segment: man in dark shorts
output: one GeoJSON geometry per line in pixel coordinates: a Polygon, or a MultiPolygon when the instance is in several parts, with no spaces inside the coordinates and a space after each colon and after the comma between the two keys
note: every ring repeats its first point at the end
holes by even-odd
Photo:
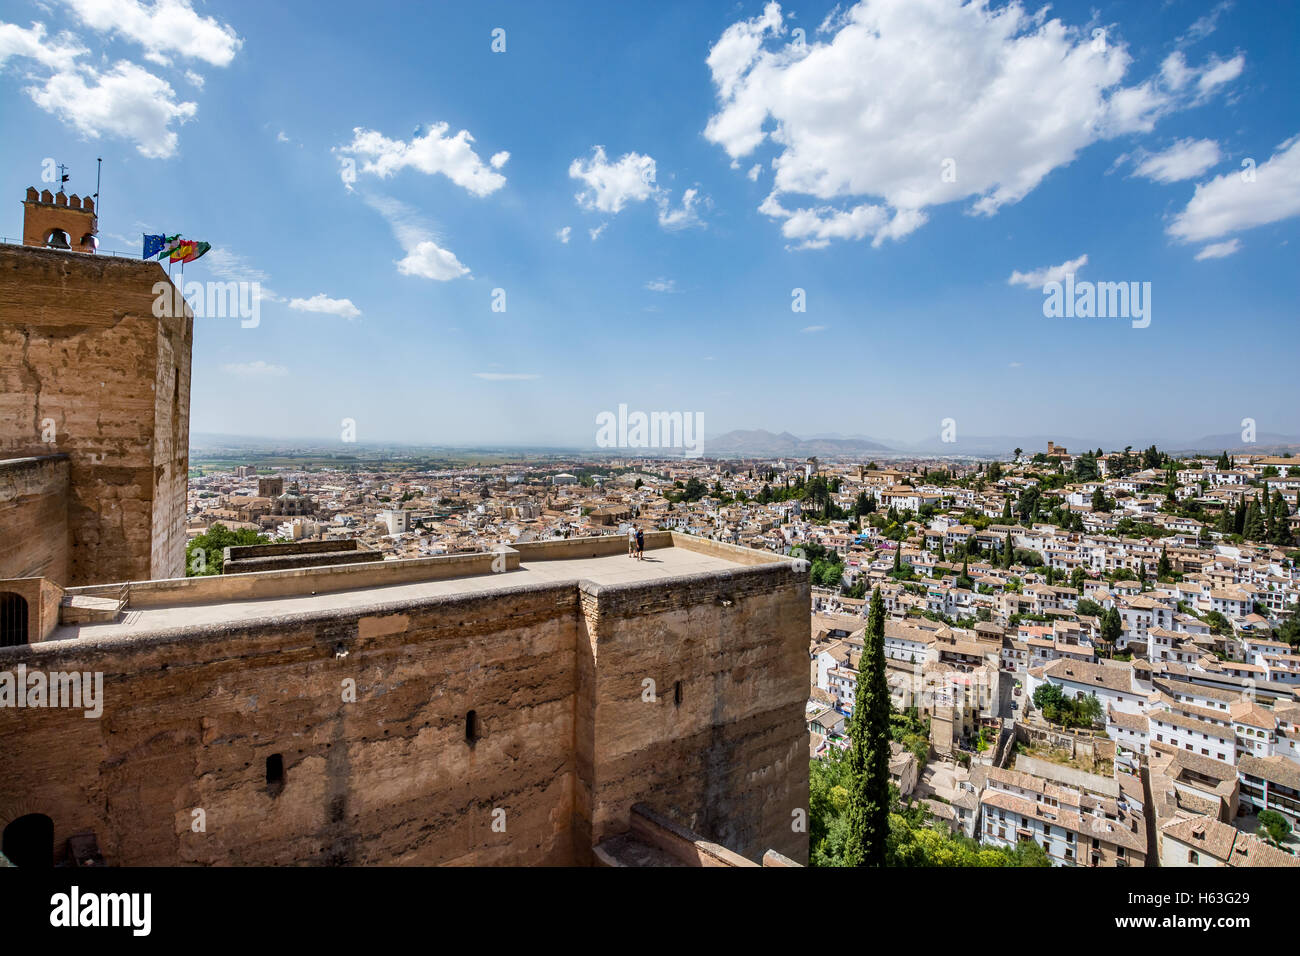
{"type": "Polygon", "coordinates": [[[644,560],[644,532],[639,528],[636,533],[637,560],[644,560]]]}

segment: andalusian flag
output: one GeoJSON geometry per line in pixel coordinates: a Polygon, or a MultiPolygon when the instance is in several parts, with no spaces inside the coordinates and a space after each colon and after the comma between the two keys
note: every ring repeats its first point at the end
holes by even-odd
{"type": "Polygon", "coordinates": [[[162,244],[157,253],[157,259],[161,261],[169,256],[181,240],[180,234],[162,237],[162,244]]]}

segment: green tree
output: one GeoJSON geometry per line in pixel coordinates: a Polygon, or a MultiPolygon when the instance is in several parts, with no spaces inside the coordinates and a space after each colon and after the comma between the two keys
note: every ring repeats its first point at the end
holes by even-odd
{"type": "Polygon", "coordinates": [[[1266,808],[1258,813],[1259,835],[1263,837],[1276,846],[1280,846],[1292,831],[1291,825],[1282,814],[1266,808]]]}
{"type": "Polygon", "coordinates": [[[1265,524],[1259,502],[1257,498],[1252,498],[1247,508],[1244,527],[1242,533],[1247,540],[1256,541],[1265,541],[1267,537],[1265,524]]]}
{"type": "Polygon", "coordinates": [[[253,545],[270,543],[272,539],[251,529],[231,529],[220,522],[214,522],[207,531],[189,540],[186,546],[186,577],[221,575],[224,565],[224,549],[228,547],[253,545]]]}
{"type": "Polygon", "coordinates": [[[884,637],[885,614],[882,596],[878,588],[873,591],[865,636],[865,646],[860,660],[856,696],[848,730],[851,740],[848,758],[850,779],[848,809],[848,834],[844,854],[845,864],[853,866],[883,866],[885,862],[890,810],[889,774],[891,705],[885,670],[884,637]]]}
{"type": "Polygon", "coordinates": [[[973,589],[974,585],[973,579],[968,575],[968,560],[964,555],[961,573],[957,578],[955,584],[958,588],[973,589]]]}
{"type": "Polygon", "coordinates": [[[1278,630],[1278,640],[1288,643],[1293,647],[1300,648],[1300,604],[1291,604],[1290,609],[1290,615],[1280,626],[1278,630]]]}
{"type": "Polygon", "coordinates": [[[1273,529],[1269,539],[1270,543],[1278,546],[1287,547],[1294,543],[1293,537],[1288,524],[1288,511],[1286,503],[1280,491],[1275,491],[1272,504],[1273,522],[1273,529]]]}
{"type": "Polygon", "coordinates": [[[1101,638],[1112,647],[1116,645],[1122,634],[1123,628],[1121,615],[1115,607],[1110,607],[1104,613],[1101,623],[1101,638]]]}
{"type": "Polygon", "coordinates": [[[1037,487],[1029,487],[1022,492],[1016,504],[1016,511],[1021,523],[1027,526],[1031,526],[1038,512],[1040,493],[1037,487]]]}

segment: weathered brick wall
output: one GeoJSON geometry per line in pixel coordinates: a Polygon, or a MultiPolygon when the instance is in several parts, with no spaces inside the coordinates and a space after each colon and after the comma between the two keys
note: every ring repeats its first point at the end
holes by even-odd
{"type": "Polygon", "coordinates": [[[808,833],[794,826],[796,809],[806,818],[808,795],[808,741],[804,713],[807,696],[807,615],[811,600],[806,574],[793,574],[785,563],[662,582],[590,589],[583,602],[594,644],[595,703],[592,733],[591,823],[594,843],[625,829],[632,804],[641,801],[697,832],[755,861],[771,848],[804,864],[808,858],[808,833]],[[646,701],[646,679],[653,680],[655,702],[646,701]],[[681,703],[676,702],[676,684],[681,681],[681,703]]]}
{"type": "Polygon", "coordinates": [[[71,541],[67,585],[183,576],[184,506],[188,466],[188,412],[192,317],[156,318],[153,314],[154,284],[167,278],[158,263],[0,245],[0,456],[13,457],[67,453],[71,464],[69,526],[71,541]]]}
{"type": "Polygon", "coordinates": [[[0,650],[0,669],[103,671],[106,701],[101,719],[87,719],[77,710],[0,708],[0,827],[21,813],[42,812],[54,819],[57,849],[74,833],[94,831],[109,864],[583,864],[594,842],[628,828],[632,803],[643,803],[756,861],[768,848],[806,862],[808,834],[792,829],[792,811],[807,806],[807,577],[777,564],[629,587],[599,587],[571,582],[132,638],[66,641],[0,650]],[[266,760],[282,754],[286,782],[277,796],[267,788],[266,760]],[[466,713],[476,710],[484,734],[473,746],[466,742],[466,713]],[[657,703],[641,700],[646,676],[656,681],[657,703]],[[205,811],[206,832],[192,832],[195,808],[205,811]],[[344,679],[355,680],[355,702],[344,701],[344,679]],[[505,810],[503,833],[492,828],[495,809],[505,810]],[[673,702],[676,680],[683,683],[682,705],[673,702]]]}
{"type": "Polygon", "coordinates": [[[184,557],[187,540],[185,511],[187,502],[192,323],[164,317],[159,321],[155,365],[154,445],[153,449],[154,493],[151,520],[152,531],[151,578],[184,577],[184,557]]]}
{"type": "Polygon", "coordinates": [[[64,455],[0,461],[0,578],[47,577],[59,582],[67,579],[69,563],[68,544],[69,461],[64,455]]]}
{"type": "Polygon", "coordinates": [[[79,710],[0,708],[0,826],[21,813],[42,812],[54,819],[58,848],[75,832],[94,831],[109,864],[562,864],[572,862],[573,682],[576,594],[570,586],[483,597],[464,597],[349,616],[276,622],[116,643],[56,642],[25,649],[0,649],[0,670],[13,670],[19,658],[32,670],[103,670],[106,701],[101,719],[86,719],[79,710]],[[282,792],[272,797],[266,783],[266,757],[281,753],[286,775],[282,792]],[[465,715],[475,708],[484,734],[472,748],[465,740],[465,715]],[[343,701],[343,680],[355,680],[355,704],[343,701]],[[505,810],[505,832],[493,832],[493,809],[505,810]],[[206,814],[206,832],[192,832],[195,808],[206,814]]]}

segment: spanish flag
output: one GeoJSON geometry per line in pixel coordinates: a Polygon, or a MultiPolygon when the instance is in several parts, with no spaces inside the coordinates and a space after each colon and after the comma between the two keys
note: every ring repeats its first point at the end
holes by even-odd
{"type": "Polygon", "coordinates": [[[209,243],[190,240],[180,240],[170,252],[170,262],[176,262],[187,263],[196,260],[212,248],[209,243]]]}

